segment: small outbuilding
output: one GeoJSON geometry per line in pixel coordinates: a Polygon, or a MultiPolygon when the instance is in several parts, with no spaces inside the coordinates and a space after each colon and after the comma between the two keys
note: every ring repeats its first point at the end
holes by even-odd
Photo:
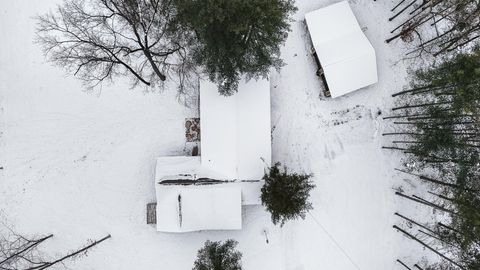
{"type": "Polygon", "coordinates": [[[344,95],[377,82],[377,69],[375,52],[372,46],[360,27],[356,18],[347,1],[343,1],[308,13],[306,13],[305,18],[317,59],[320,65],[318,75],[323,77],[330,95],[334,98],[344,95]]]}

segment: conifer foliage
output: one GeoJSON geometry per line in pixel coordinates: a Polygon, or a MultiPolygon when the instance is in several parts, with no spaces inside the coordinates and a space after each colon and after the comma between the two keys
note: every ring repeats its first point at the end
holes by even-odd
{"type": "Polygon", "coordinates": [[[193,31],[196,39],[192,47],[194,61],[205,70],[211,81],[218,83],[220,94],[231,95],[237,91],[238,83],[242,76],[246,75],[247,78],[262,76],[267,77],[270,68],[279,68],[284,64],[280,58],[280,47],[284,42],[290,29],[291,16],[296,10],[293,0],[213,0],[205,1],[183,0],[172,0],[178,13],[177,18],[178,24],[184,26],[186,31],[193,31]]]}
{"type": "MultiPolygon", "coordinates": [[[[405,152],[408,156],[407,162],[410,166],[400,171],[426,183],[430,188],[430,198],[421,198],[417,196],[409,196],[400,192],[395,193],[402,197],[439,210],[448,217],[427,226],[401,215],[396,214],[411,223],[423,226],[420,230],[427,237],[428,241],[418,239],[412,234],[402,230],[402,232],[441,256],[446,264],[462,269],[480,269],[480,127],[479,123],[480,103],[480,49],[474,49],[471,53],[460,54],[436,66],[417,72],[410,88],[393,95],[399,100],[400,105],[393,109],[393,115],[384,118],[393,120],[397,131],[383,134],[393,137],[391,146],[383,147],[405,152]]],[[[441,266],[437,269],[448,269],[446,265],[441,266]]]]}
{"type": "Polygon", "coordinates": [[[478,130],[478,118],[480,110],[479,104],[480,96],[480,50],[476,50],[473,54],[461,55],[432,69],[417,72],[416,77],[410,89],[396,94],[399,98],[407,102],[401,106],[392,109],[405,115],[402,120],[393,122],[410,131],[414,131],[409,142],[399,140],[399,144],[406,146],[406,152],[414,154],[417,160],[423,164],[436,164],[440,165],[450,162],[462,167],[471,167],[476,165],[479,157],[478,130]]]}
{"type": "Polygon", "coordinates": [[[242,254],[235,249],[238,243],[231,239],[224,242],[218,242],[206,241],[204,247],[198,251],[197,259],[194,264],[193,270],[241,270],[241,260],[242,254]]]}
{"type": "Polygon", "coordinates": [[[310,191],[316,186],[310,181],[311,175],[305,174],[289,173],[286,167],[281,168],[281,163],[277,163],[270,168],[268,173],[264,175],[263,179],[265,183],[261,190],[261,199],[263,204],[271,214],[272,223],[282,226],[284,225],[286,221],[300,218],[304,219],[307,212],[313,209],[312,205],[309,201],[310,191]]]}

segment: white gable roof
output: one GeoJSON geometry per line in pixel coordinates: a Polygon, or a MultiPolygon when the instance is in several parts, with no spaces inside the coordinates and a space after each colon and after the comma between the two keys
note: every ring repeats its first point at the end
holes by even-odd
{"type": "Polygon", "coordinates": [[[223,185],[223,187],[215,186],[196,186],[181,190],[182,200],[182,231],[211,230],[238,230],[242,228],[242,218],[241,189],[237,187],[223,185]]]}
{"type": "Polygon", "coordinates": [[[200,157],[198,156],[165,156],[161,157],[158,157],[156,161],[155,176],[155,184],[165,180],[185,179],[192,180],[202,178],[209,178],[214,179],[223,180],[222,176],[216,173],[201,166],[200,157]]]}
{"type": "Polygon", "coordinates": [[[348,93],[372,84],[378,82],[375,51],[361,29],[347,1],[343,1],[324,8],[316,10],[306,14],[305,17],[312,41],[314,47],[324,71],[328,86],[332,97],[337,97],[348,93]]]}
{"type": "Polygon", "coordinates": [[[263,181],[254,182],[233,180],[261,180],[266,168],[271,162],[270,86],[269,81],[264,79],[240,83],[239,92],[232,96],[226,97],[219,95],[216,85],[209,82],[202,82],[200,90],[201,157],[174,156],[157,158],[157,163],[155,173],[155,185],[157,201],[157,230],[165,232],[185,232],[203,230],[230,230],[241,229],[241,205],[251,205],[260,204],[260,191],[263,181]],[[209,178],[217,180],[227,180],[233,182],[211,185],[167,185],[163,180],[196,180],[200,178],[209,178]]]}
{"type": "MultiPolygon", "coordinates": [[[[161,188],[161,182],[167,180],[197,180],[201,178],[207,178],[224,181],[229,179],[223,178],[215,172],[208,169],[201,165],[200,156],[166,156],[162,157],[158,157],[156,162],[155,177],[155,189],[161,188]]],[[[227,186],[238,187],[241,189],[242,200],[241,201],[242,205],[257,205],[261,204],[260,196],[261,192],[260,191],[264,181],[229,181],[227,186]]]]}
{"type": "Polygon", "coordinates": [[[263,177],[266,166],[270,166],[271,160],[271,133],[270,110],[270,85],[268,79],[252,80],[240,83],[238,93],[228,97],[219,95],[217,85],[206,81],[202,82],[200,88],[201,150],[202,166],[208,169],[224,175],[227,179],[258,180],[263,177]]]}
{"type": "Polygon", "coordinates": [[[237,186],[218,185],[206,186],[174,186],[156,185],[157,207],[157,230],[165,232],[187,232],[203,230],[236,230],[241,229],[242,225],[241,202],[241,189],[237,186]]]}
{"type": "Polygon", "coordinates": [[[210,178],[218,180],[223,180],[216,177],[214,172],[205,169],[202,165],[198,156],[167,156],[157,158],[155,174],[155,186],[157,202],[156,210],[157,222],[156,227],[158,231],[167,232],[186,232],[202,230],[234,230],[241,229],[242,216],[241,209],[242,205],[260,205],[260,191],[263,181],[255,182],[245,182],[239,181],[207,185],[190,185],[160,184],[166,180],[196,180],[200,178],[210,178]],[[181,203],[178,201],[181,196],[181,203]]]}

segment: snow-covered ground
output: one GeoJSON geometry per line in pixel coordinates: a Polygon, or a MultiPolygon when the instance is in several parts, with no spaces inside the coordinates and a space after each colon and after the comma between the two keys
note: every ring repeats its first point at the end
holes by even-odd
{"type": "Polygon", "coordinates": [[[359,22],[376,51],[379,76],[377,84],[349,95],[332,100],[321,97],[320,82],[314,73],[314,63],[309,54],[309,40],[303,20],[305,13],[338,1],[330,0],[299,0],[292,31],[282,52],[286,65],[280,73],[272,72],[271,89],[273,140],[273,159],[299,172],[313,173],[317,187],[311,194],[314,210],[303,220],[288,223],[282,228],[273,226],[267,213],[260,207],[246,207],[243,216],[243,230],[234,232],[202,232],[183,234],[164,234],[145,224],[146,204],[155,200],[154,178],[155,158],[162,155],[180,155],[189,150],[184,137],[184,118],[195,114],[197,110],[185,108],[177,101],[174,89],[147,93],[142,89],[130,89],[123,82],[104,86],[101,92],[86,93],[76,78],[64,76],[64,71],[45,62],[38,46],[33,43],[35,25],[33,16],[53,8],[58,0],[11,0],[2,2],[0,9],[0,97],[1,106],[0,171],[0,212],[17,231],[27,234],[55,234],[44,247],[49,254],[77,248],[89,239],[111,234],[112,238],[91,251],[88,256],[66,264],[72,269],[191,269],[197,251],[205,240],[236,239],[243,254],[244,269],[306,270],[313,269],[352,270],[356,269],[367,270],[402,269],[394,260],[401,257],[416,263],[419,248],[390,228],[397,221],[392,214],[406,207],[412,207],[394,196],[393,188],[401,185],[401,177],[392,170],[399,164],[399,154],[381,150],[383,129],[387,129],[378,112],[385,114],[392,102],[390,94],[403,86],[406,79],[406,63],[399,61],[404,50],[402,43],[388,44],[383,43],[392,25],[387,23],[392,3],[388,1],[352,0],[350,3],[359,22]]]}

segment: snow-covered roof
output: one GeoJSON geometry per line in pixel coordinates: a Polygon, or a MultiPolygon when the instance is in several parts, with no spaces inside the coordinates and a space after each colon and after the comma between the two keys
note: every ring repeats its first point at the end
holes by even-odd
{"type": "Polygon", "coordinates": [[[260,204],[260,191],[263,181],[244,181],[248,180],[261,180],[265,172],[265,168],[270,165],[271,159],[270,96],[270,85],[268,80],[262,79],[239,83],[239,92],[232,96],[226,97],[219,95],[216,85],[210,82],[201,82],[200,93],[201,157],[183,156],[169,156],[157,158],[155,174],[155,183],[157,202],[157,230],[165,232],[185,232],[203,230],[230,230],[241,229],[241,204],[248,205],[260,204]],[[202,178],[206,178],[229,182],[207,185],[194,185],[195,181],[202,178]],[[191,184],[179,185],[178,181],[191,184]]]}
{"type": "Polygon", "coordinates": [[[243,181],[239,180],[235,181],[223,178],[219,175],[201,165],[200,156],[165,156],[163,157],[158,157],[156,162],[155,177],[155,188],[159,183],[170,180],[177,180],[181,181],[186,180],[195,180],[208,178],[210,179],[224,181],[228,180],[228,186],[240,187],[241,191],[242,199],[241,201],[242,205],[256,205],[261,204],[260,195],[260,190],[264,182],[263,180],[257,181],[243,181]]]}
{"type": "Polygon", "coordinates": [[[203,230],[236,230],[241,229],[242,225],[241,200],[241,190],[238,186],[222,185],[209,185],[199,186],[195,185],[187,186],[181,186],[175,185],[169,186],[156,184],[157,208],[157,230],[164,232],[187,232],[203,230]]]}
{"type": "Polygon", "coordinates": [[[343,95],[375,83],[378,81],[375,51],[361,29],[347,1],[344,1],[307,13],[305,17],[312,41],[315,50],[321,63],[332,98],[343,95]]]}
{"type": "Polygon", "coordinates": [[[241,82],[237,92],[232,96],[226,97],[219,94],[216,84],[206,81],[202,82],[200,88],[200,102],[201,146],[202,166],[213,171],[224,175],[226,179],[258,180],[263,178],[265,167],[271,164],[271,133],[270,110],[270,84],[267,79],[251,80],[246,82],[241,82]]]}
{"type": "Polygon", "coordinates": [[[157,183],[163,180],[187,179],[191,180],[201,178],[208,178],[222,180],[222,176],[202,166],[201,167],[200,156],[165,156],[161,157],[158,157],[156,162],[155,177],[155,182],[157,183]]]}

